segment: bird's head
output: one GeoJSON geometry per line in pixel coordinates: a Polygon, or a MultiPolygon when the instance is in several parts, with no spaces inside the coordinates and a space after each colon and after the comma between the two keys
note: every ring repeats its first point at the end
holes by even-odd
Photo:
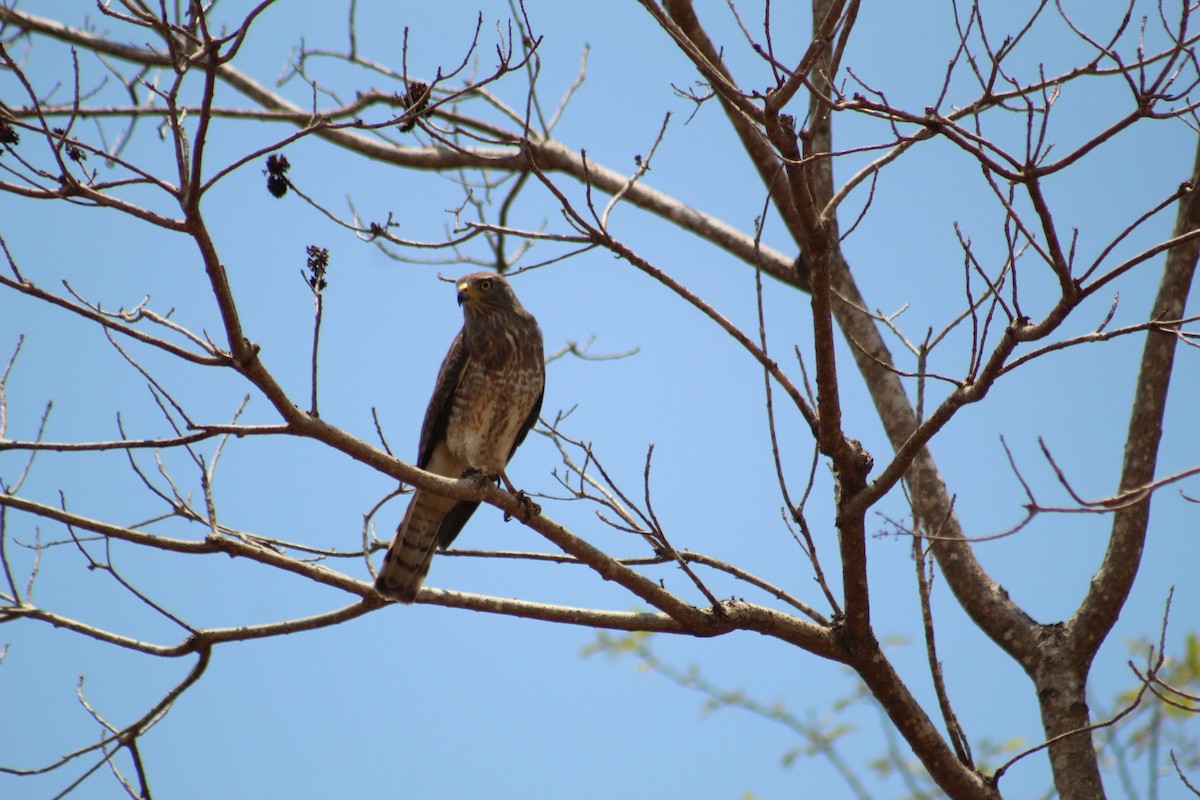
{"type": "Polygon", "coordinates": [[[460,278],[456,283],[458,304],[466,309],[483,311],[494,308],[513,307],[514,295],[506,280],[500,275],[490,272],[478,272],[460,278]]]}

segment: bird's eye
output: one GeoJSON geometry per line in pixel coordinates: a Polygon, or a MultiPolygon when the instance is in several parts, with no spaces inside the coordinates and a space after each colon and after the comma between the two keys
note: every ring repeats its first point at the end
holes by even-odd
{"type": "Polygon", "coordinates": [[[494,282],[490,279],[484,279],[479,282],[479,289],[483,292],[489,292],[493,287],[494,282]]]}

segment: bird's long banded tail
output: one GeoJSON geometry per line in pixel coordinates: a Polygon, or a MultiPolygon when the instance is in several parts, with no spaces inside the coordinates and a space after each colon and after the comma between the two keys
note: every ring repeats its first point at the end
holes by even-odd
{"type": "Polygon", "coordinates": [[[454,507],[456,501],[418,490],[414,495],[394,538],[386,553],[375,584],[377,590],[406,604],[413,602],[429,569],[438,541],[439,531],[447,515],[454,507]]]}

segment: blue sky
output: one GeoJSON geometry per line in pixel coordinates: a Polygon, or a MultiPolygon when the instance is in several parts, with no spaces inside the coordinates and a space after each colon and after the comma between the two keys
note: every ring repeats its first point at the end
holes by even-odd
{"type": "MultiPolygon", "coordinates": [[[[329,630],[219,647],[205,677],[143,741],[152,787],[160,797],[741,797],[843,797],[849,792],[821,760],[782,767],[781,754],[801,744],[776,724],[736,711],[701,712],[701,699],[625,662],[580,656],[594,631],[435,608],[395,606],[329,630]]],[[[517,278],[516,291],[541,323],[548,350],[594,337],[594,353],[639,352],[618,361],[557,360],[549,367],[544,416],[574,409],[563,430],[594,445],[610,474],[638,498],[647,446],[654,444],[653,504],[673,544],[740,565],[822,607],[804,558],[781,523],[758,367],[722,331],[628,264],[598,251],[517,278]]],[[[322,335],[322,417],[374,442],[373,407],[398,455],[411,455],[437,366],[461,321],[450,287],[435,278],[471,270],[399,263],[333,225],[295,197],[270,198],[257,161],[229,175],[203,205],[247,327],[269,369],[301,401],[307,397],[312,298],[299,275],[309,243],[329,248],[332,262],[322,335]]],[[[589,47],[587,75],[555,135],[608,167],[629,172],[673,112],[647,182],[747,232],[762,208],[762,188],[714,104],[693,111],[672,89],[695,80],[687,63],[635,3],[569,4],[538,0],[527,7],[541,42],[543,102],[551,106],[575,78],[583,48],[589,47]]],[[[1104,497],[1115,488],[1141,339],[1130,338],[1048,357],[1006,376],[982,404],[964,409],[931,446],[969,535],[996,534],[1021,520],[1024,496],[1001,447],[1001,435],[1044,502],[1067,504],[1037,448],[1041,436],[1082,495],[1104,497]]],[[[1001,264],[1000,209],[968,159],[942,141],[916,148],[882,173],[870,211],[845,248],[871,307],[895,313],[910,340],[947,323],[962,309],[962,254],[953,231],[957,222],[989,269],[1001,264]]],[[[109,212],[0,197],[0,229],[26,277],[49,289],[69,285],[106,308],[131,307],[149,293],[152,308],[216,337],[220,327],[193,244],[109,212]]],[[[122,651],[29,622],[6,627],[0,676],[0,732],[0,763],[28,767],[95,740],[96,730],[74,696],[80,674],[90,703],[120,725],[134,719],[192,666],[122,651]]],[[[54,399],[47,440],[115,438],[118,411],[134,437],[168,432],[144,384],[94,326],[8,292],[0,293],[0,357],[27,336],[8,388],[8,437],[30,438],[48,400],[54,399]]],[[[223,523],[315,547],[353,548],[360,539],[363,514],[393,483],[311,443],[250,439],[227,443],[214,486],[223,523]]],[[[1150,123],[1115,138],[1047,185],[1061,229],[1078,228],[1081,261],[1189,176],[1197,134],[1179,121],[1150,123]]],[[[112,557],[126,577],[194,626],[253,624],[330,611],[352,599],[253,564],[115,549],[112,557]]],[[[860,765],[884,750],[877,715],[866,706],[830,711],[853,686],[836,666],[757,635],[737,634],[714,640],[657,637],[654,647],[680,668],[693,664],[717,684],[856,727],[843,753],[860,765]]],[[[1169,648],[1198,626],[1196,507],[1170,488],[1156,498],[1144,563],[1132,596],[1092,673],[1101,701],[1131,686],[1126,641],[1157,636],[1168,586],[1176,586],[1169,648]]],[[[401,235],[436,240],[462,193],[452,180],[347,157],[313,140],[288,146],[292,180],[338,213],[401,220],[401,235]]],[[[1016,536],[978,546],[979,559],[1038,621],[1070,615],[1104,552],[1107,517],[1060,515],[1040,518],[1016,536]]],[[[971,739],[1041,741],[1031,682],[961,615],[939,578],[933,595],[950,696],[971,739]]],[[[954,42],[945,3],[866,8],[844,63],[895,103],[921,110],[935,99],[954,42]]],[[[364,57],[399,67],[402,29],[409,26],[409,71],[420,77],[459,63],[482,9],[481,70],[488,69],[506,2],[359,4],[358,46],[364,57]]],[[[753,272],[726,254],[628,206],[613,213],[613,233],[752,333],[757,328],[753,272]]],[[[22,494],[97,517],[132,525],[161,511],[121,456],[42,453],[22,494]]],[[[66,544],[42,556],[35,598],[53,611],[166,645],[185,634],[128,596],[66,544]]],[[[586,606],[633,608],[632,598],[582,568],[437,557],[430,586],[586,606]]],[[[907,539],[883,535],[869,541],[875,622],[881,637],[907,637],[890,654],[933,714],[907,539]]],[[[302,36],[310,48],[346,47],[345,9],[280,3],[257,21],[236,66],[271,86],[302,36]]],[[[227,421],[249,387],[230,376],[136,351],[199,420],[227,421]]],[[[1128,110],[1122,85],[1091,80],[1066,87],[1049,134],[1065,151],[1128,110]]],[[[1192,347],[1179,350],[1159,474],[1195,466],[1200,442],[1189,401],[1200,388],[1200,360],[1192,347]]],[[[765,302],[772,351],[794,377],[793,345],[811,355],[809,298],[768,281],[765,302]]],[[[1051,19],[1033,31],[1015,58],[1022,77],[1064,69],[1083,52],[1051,19]]],[[[462,547],[547,550],[536,534],[484,507],[459,539],[462,547]]],[[[845,427],[883,462],[889,448],[843,346],[845,427]]],[[[286,128],[221,120],[210,133],[209,164],[223,164],[290,133],[286,128]]],[[[604,526],[585,504],[543,502],[545,512],[607,551],[640,556],[639,542],[604,526]]],[[[550,472],[562,463],[549,440],[531,435],[508,472],[528,492],[560,493],[550,472]]],[[[769,76],[746,50],[722,3],[700,9],[745,85],[761,85],[769,76]]],[[[71,53],[43,44],[10,47],[40,90],[70,85],[71,53]]],[[[1112,284],[1121,297],[1113,326],[1145,320],[1161,264],[1150,263],[1112,284]]],[[[812,449],[801,419],[780,411],[782,454],[792,491],[803,485],[812,449]]],[[[811,519],[827,571],[837,573],[827,470],[819,466],[811,519]]],[[[519,227],[564,229],[552,197],[531,185],[515,208],[519,227]]],[[[326,60],[313,69],[348,99],[356,89],[400,87],[326,60]]],[[[1004,778],[1012,797],[1034,796],[1050,783],[1044,759],[1033,756],[1004,778]]],[[[840,148],[887,140],[880,123],[838,114],[834,140],[840,148]]],[[[160,171],[172,154],[146,119],[128,157],[160,171]]],[[[778,16],[773,29],[785,62],[798,57],[807,23],[778,16]]],[[[0,776],[4,796],[49,797],[66,782],[58,776],[18,782],[0,776]]],[[[933,354],[933,370],[959,375],[966,364],[965,338],[955,334],[933,354]]],[[[1063,335],[1095,329],[1113,301],[1108,291],[1082,307],[1063,335]]],[[[1167,236],[1171,211],[1150,222],[1117,252],[1129,255],[1167,236]]],[[[163,454],[166,469],[194,492],[196,471],[182,454],[163,454]]],[[[906,514],[898,491],[878,506],[877,532],[906,514]]],[[[1024,128],[1002,115],[988,131],[1017,148],[1024,128]]],[[[29,543],[40,522],[10,513],[9,536],[29,543]]],[[[1036,264],[1024,267],[1031,308],[1047,302],[1036,264]]],[[[793,250],[779,221],[769,218],[763,241],[787,253],[793,250]]],[[[244,422],[276,422],[267,401],[252,396],[244,422]]],[[[96,775],[76,796],[114,797],[112,779],[96,775]]],[[[492,87],[507,103],[522,104],[525,86],[515,78],[492,87]]],[[[385,539],[404,507],[399,499],[383,510],[377,534],[385,539]]],[[[12,481],[24,456],[1,452],[0,475],[12,481]]],[[[698,601],[676,570],[649,573],[698,601]]],[[[312,93],[296,79],[279,89],[303,106],[312,93]]],[[[1099,32],[1111,23],[1080,3],[1081,21],[1099,32]]],[[[21,103],[12,76],[0,73],[0,98],[21,103]]],[[[954,82],[948,104],[974,99],[968,80],[954,82]]],[[[867,157],[849,155],[835,170],[844,181],[867,157]]],[[[866,199],[861,189],[846,202],[843,230],[866,199]]],[[[35,1],[20,8],[50,16],[63,6],[35,1]]],[[[66,531],[41,523],[43,540],[64,540],[66,531]]],[[[364,578],[361,560],[331,565],[364,578]]],[[[154,530],[199,537],[196,531],[165,523],[154,530]]],[[[83,72],[97,80],[103,70],[81,54],[83,72]]],[[[997,32],[1013,22],[986,5],[997,32]]],[[[899,795],[898,785],[877,782],[879,798],[899,795]]],[[[218,13],[234,20],[246,4],[228,3],[218,13]]],[[[164,199],[140,191],[135,199],[165,209],[164,199]]],[[[29,569],[30,554],[14,547],[16,564],[29,569]]],[[[559,252],[539,244],[535,260],[559,252]]]]}

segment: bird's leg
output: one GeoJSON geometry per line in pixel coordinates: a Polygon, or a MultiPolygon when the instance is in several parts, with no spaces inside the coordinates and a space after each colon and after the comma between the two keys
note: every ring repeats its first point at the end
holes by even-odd
{"type": "MultiPolygon", "coordinates": [[[[530,499],[526,492],[515,487],[508,478],[503,471],[498,475],[508,492],[516,497],[521,505],[521,513],[518,515],[522,522],[528,523],[533,517],[541,513],[541,509],[540,505],[530,499]]],[[[506,513],[505,520],[510,519],[510,515],[506,513]]]]}
{"type": "MultiPolygon", "coordinates": [[[[541,506],[530,499],[526,492],[515,487],[503,471],[495,475],[490,475],[475,467],[468,466],[461,472],[460,479],[472,479],[482,482],[489,481],[497,484],[502,483],[507,491],[518,499],[522,509],[516,516],[527,523],[535,516],[541,513],[541,506]]],[[[514,516],[505,511],[504,519],[507,521],[514,516]]]]}

